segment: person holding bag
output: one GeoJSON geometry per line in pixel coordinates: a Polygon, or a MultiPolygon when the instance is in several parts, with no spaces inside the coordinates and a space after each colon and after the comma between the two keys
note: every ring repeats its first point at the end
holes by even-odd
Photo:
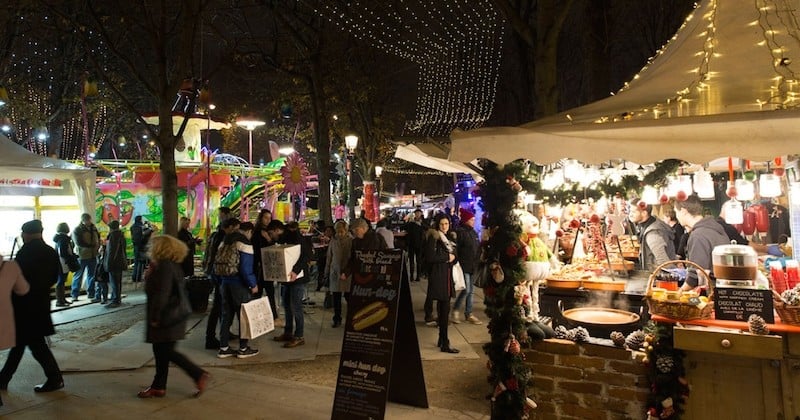
{"type": "Polygon", "coordinates": [[[57,233],[54,237],[55,248],[58,253],[61,268],[55,288],[56,296],[56,307],[66,307],[70,305],[71,301],[66,300],[65,293],[65,287],[66,281],[70,272],[76,272],[80,269],[80,265],[77,255],[73,252],[74,245],[69,235],[70,231],[69,227],[67,223],[60,223],[57,227],[57,233]]]}
{"type": "Polygon", "coordinates": [[[138,393],[138,398],[165,397],[170,361],[186,372],[195,381],[196,387],[195,396],[199,396],[207,387],[210,375],[175,349],[177,340],[184,338],[186,330],[186,320],[190,312],[188,300],[185,291],[185,282],[180,264],[188,253],[188,247],[177,238],[169,235],[157,235],[151,239],[149,253],[150,264],[145,273],[145,290],[147,298],[146,311],[146,342],[152,343],[156,372],[151,385],[138,393]]]}
{"type": "Polygon", "coordinates": [[[434,230],[428,237],[425,249],[426,260],[429,264],[429,280],[427,293],[429,298],[437,301],[439,334],[438,345],[442,352],[457,354],[459,350],[450,346],[448,335],[448,323],[450,308],[450,301],[454,294],[454,289],[452,275],[452,267],[456,261],[456,244],[448,238],[447,234],[450,228],[450,219],[446,214],[438,213],[434,220],[434,230]]]}
{"type": "MultiPolygon", "coordinates": [[[[120,307],[121,303],[122,274],[127,268],[127,262],[126,251],[127,243],[123,233],[120,229],[120,222],[115,220],[109,223],[110,232],[107,237],[105,247],[103,254],[102,266],[106,273],[107,281],[101,288],[106,289],[110,284],[111,295],[108,308],[120,307]]],[[[103,296],[105,301],[105,290],[104,290],[103,296]]]]}

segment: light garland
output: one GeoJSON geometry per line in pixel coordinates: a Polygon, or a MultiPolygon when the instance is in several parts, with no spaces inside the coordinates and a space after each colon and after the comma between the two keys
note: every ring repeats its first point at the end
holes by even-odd
{"type": "Polygon", "coordinates": [[[343,5],[333,1],[326,1],[313,10],[340,28],[382,50],[418,64],[420,68],[416,114],[415,119],[406,122],[407,135],[441,136],[449,134],[454,128],[471,129],[479,127],[490,117],[494,104],[501,57],[504,27],[502,18],[489,0],[461,0],[425,3],[400,0],[396,2],[353,1],[343,5]]]}

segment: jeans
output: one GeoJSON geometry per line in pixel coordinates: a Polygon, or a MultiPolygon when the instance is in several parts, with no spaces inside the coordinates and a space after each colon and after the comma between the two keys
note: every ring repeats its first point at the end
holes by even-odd
{"type": "Polygon", "coordinates": [[[472,312],[474,286],[471,279],[471,273],[463,272],[466,285],[466,288],[458,293],[458,295],[453,306],[453,310],[455,311],[459,310],[462,301],[466,298],[464,314],[467,318],[472,312]]]}
{"type": "Polygon", "coordinates": [[[175,351],[176,341],[166,342],[153,343],[152,345],[156,368],[156,372],[150,388],[164,390],[166,389],[169,368],[169,363],[172,362],[185,372],[196,382],[198,381],[204,372],[201,368],[189,360],[182,354],[175,351]]]}
{"type": "Polygon", "coordinates": [[[111,294],[110,299],[111,303],[120,304],[121,302],[122,275],[123,274],[122,270],[117,271],[113,271],[109,272],[109,283],[111,294]]]}
{"type": "Polygon", "coordinates": [[[302,299],[305,288],[305,284],[290,283],[283,283],[283,296],[282,300],[285,316],[285,325],[284,334],[288,336],[303,337],[304,331],[304,321],[303,304],[302,299]]]}
{"type": "Polygon", "coordinates": [[[83,276],[86,274],[86,289],[87,295],[91,300],[95,295],[95,275],[97,262],[96,258],[91,258],[87,259],[80,259],[80,269],[74,274],[71,290],[72,299],[77,299],[80,294],[83,276]]]}
{"type": "MultiPolygon", "coordinates": [[[[220,348],[224,348],[228,347],[230,334],[230,328],[232,324],[234,316],[239,316],[241,304],[249,302],[251,297],[251,293],[249,289],[240,283],[221,282],[221,291],[222,305],[221,309],[222,315],[222,324],[220,334],[220,348]]],[[[247,348],[249,340],[239,337],[239,349],[247,348]]]]}
{"type": "Polygon", "coordinates": [[[57,281],[55,287],[56,297],[57,303],[65,303],[66,299],[65,298],[65,284],[69,273],[59,273],[57,281]]]}
{"type": "Polygon", "coordinates": [[[24,354],[26,345],[30,350],[34,358],[42,367],[46,376],[49,381],[62,381],[62,376],[58,365],[43,336],[32,338],[26,343],[22,343],[18,342],[16,346],[11,349],[8,354],[7,359],[0,373],[0,381],[8,382],[15,373],[24,354]]]}

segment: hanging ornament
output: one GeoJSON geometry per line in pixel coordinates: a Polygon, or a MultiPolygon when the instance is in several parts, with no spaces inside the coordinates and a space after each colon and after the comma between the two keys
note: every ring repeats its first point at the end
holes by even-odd
{"type": "Polygon", "coordinates": [[[495,282],[499,284],[503,282],[505,278],[503,270],[501,265],[497,262],[490,263],[490,272],[492,277],[495,282]]]}
{"type": "Polygon", "coordinates": [[[751,170],[748,170],[743,173],[743,179],[747,180],[748,181],[753,182],[757,179],[757,175],[755,171],[751,170]]]}
{"type": "Polygon", "coordinates": [[[666,194],[662,194],[659,198],[660,205],[661,204],[667,204],[669,201],[669,196],[666,194]]]}
{"type": "Polygon", "coordinates": [[[505,351],[513,355],[519,354],[521,350],[520,344],[517,340],[513,333],[512,333],[506,341],[504,348],[505,351]]]}
{"type": "Polygon", "coordinates": [[[697,194],[700,199],[713,199],[715,195],[714,183],[710,173],[703,169],[701,169],[694,174],[694,180],[693,187],[697,194]]]}
{"type": "Polygon", "coordinates": [[[774,174],[761,174],[759,181],[759,192],[762,197],[770,198],[780,196],[781,192],[780,177],[774,174]]]}
{"type": "Polygon", "coordinates": [[[507,388],[503,382],[498,382],[495,388],[491,398],[491,401],[496,401],[496,398],[501,394],[507,390],[507,388]]]}
{"type": "Polygon", "coordinates": [[[721,214],[724,214],[724,218],[725,222],[729,224],[734,225],[742,224],[744,219],[744,212],[743,207],[741,202],[735,199],[731,199],[723,204],[721,211],[721,214]]]}
{"type": "Polygon", "coordinates": [[[683,202],[684,201],[688,198],[687,192],[683,190],[679,190],[676,194],[676,200],[679,201],[683,202]]]}

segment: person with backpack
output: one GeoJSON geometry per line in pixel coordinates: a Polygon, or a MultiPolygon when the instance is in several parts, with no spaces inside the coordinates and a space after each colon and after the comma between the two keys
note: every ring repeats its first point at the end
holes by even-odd
{"type": "Polygon", "coordinates": [[[214,273],[213,264],[216,253],[226,234],[231,233],[235,228],[229,226],[225,227],[226,221],[231,217],[231,209],[223,206],[218,209],[219,224],[216,231],[212,233],[207,242],[202,264],[204,271],[214,286],[212,303],[207,320],[206,332],[205,349],[210,350],[218,350],[220,345],[219,341],[216,334],[217,326],[221,321],[221,300],[219,284],[219,279],[214,273]]]}
{"type": "Polygon", "coordinates": [[[258,292],[257,279],[253,271],[253,248],[250,240],[255,226],[249,222],[239,223],[238,219],[229,219],[226,223],[227,227],[237,226],[238,229],[227,234],[217,250],[214,261],[214,275],[219,276],[222,302],[222,323],[220,335],[220,346],[217,357],[224,358],[235,356],[239,358],[248,358],[258,354],[259,350],[253,348],[248,345],[249,340],[239,337],[239,349],[235,350],[229,347],[230,329],[234,316],[238,316],[242,304],[250,301],[252,295],[258,292]]]}

